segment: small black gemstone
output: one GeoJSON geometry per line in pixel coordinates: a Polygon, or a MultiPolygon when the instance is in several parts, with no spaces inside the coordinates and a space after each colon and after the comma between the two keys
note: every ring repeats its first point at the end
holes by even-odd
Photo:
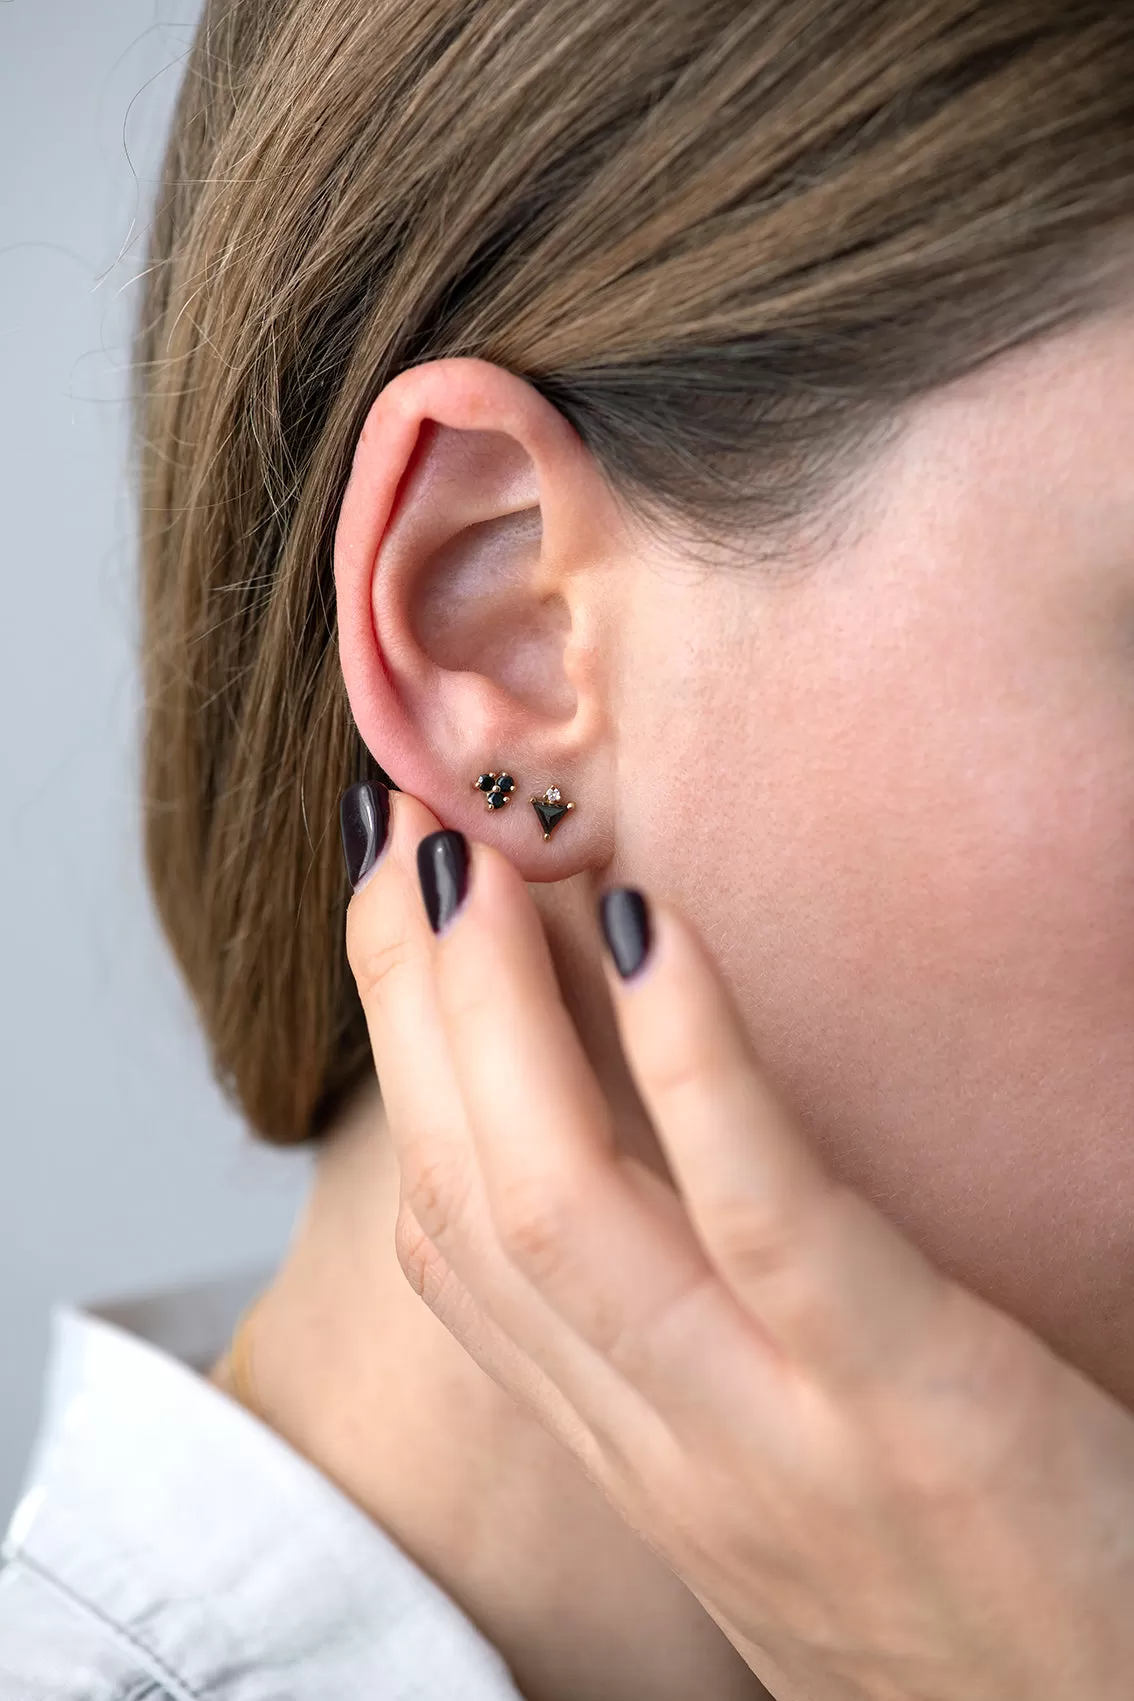
{"type": "Polygon", "coordinates": [[[513,790],[515,782],[511,776],[505,773],[503,773],[497,776],[496,783],[496,788],[502,792],[509,792],[513,790]]]}
{"type": "Polygon", "coordinates": [[[487,800],[488,808],[496,809],[504,806],[507,801],[507,796],[499,791],[494,790],[489,793],[487,800]]]}
{"type": "Polygon", "coordinates": [[[491,790],[495,783],[495,779],[493,775],[489,773],[482,773],[478,778],[476,782],[476,787],[482,791],[487,792],[491,790]]]}

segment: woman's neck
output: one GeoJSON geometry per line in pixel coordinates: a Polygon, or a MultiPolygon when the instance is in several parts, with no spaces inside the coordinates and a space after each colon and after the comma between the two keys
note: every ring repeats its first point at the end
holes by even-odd
{"type": "MultiPolygon", "coordinates": [[[[393,1251],[400,1173],[375,1092],[359,1102],[320,1153],[314,1183],[288,1255],[257,1310],[250,1345],[256,1388],[265,1419],[372,1517],[449,1593],[505,1658],[526,1701],[689,1701],[752,1701],[767,1694],[690,1592],[625,1524],[565,1450],[479,1367],[410,1287],[393,1251]]],[[[210,1379],[227,1387],[223,1360],[210,1379]]]]}

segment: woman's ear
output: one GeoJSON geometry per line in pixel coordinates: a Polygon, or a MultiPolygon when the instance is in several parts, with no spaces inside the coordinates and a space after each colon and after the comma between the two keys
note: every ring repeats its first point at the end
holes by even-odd
{"type": "Polygon", "coordinates": [[[371,754],[398,786],[421,798],[443,823],[504,849],[527,879],[558,878],[609,861],[613,823],[606,778],[613,768],[607,698],[610,575],[624,549],[622,516],[593,458],[566,419],[527,382],[485,361],[453,358],[409,368],[390,383],[374,402],[360,435],[336,531],[335,568],[341,665],[355,720],[371,754]],[[529,799],[551,786],[576,805],[547,838],[529,799]],[[491,810],[473,782],[482,772],[508,772],[516,782],[508,805],[491,810]]]}

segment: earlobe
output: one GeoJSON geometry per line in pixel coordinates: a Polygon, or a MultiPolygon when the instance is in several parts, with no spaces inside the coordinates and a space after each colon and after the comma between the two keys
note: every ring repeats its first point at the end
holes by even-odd
{"type": "Polygon", "coordinates": [[[532,859],[530,878],[559,877],[590,861],[604,839],[602,800],[590,794],[585,826],[543,796],[551,785],[578,798],[607,766],[600,746],[607,719],[595,667],[597,576],[606,556],[594,546],[595,468],[572,428],[530,384],[483,361],[438,361],[403,373],[377,399],[360,436],[336,534],[335,568],[342,670],[358,728],[374,757],[399,786],[418,796],[447,824],[500,845],[520,863],[532,859]],[[506,768],[516,777],[515,803],[532,797],[534,806],[486,812],[476,775],[506,768]],[[534,800],[563,822],[553,842],[534,800]]]}

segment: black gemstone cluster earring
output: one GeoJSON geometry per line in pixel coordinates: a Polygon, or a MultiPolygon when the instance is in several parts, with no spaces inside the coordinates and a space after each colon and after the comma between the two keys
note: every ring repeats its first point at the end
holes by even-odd
{"type": "MultiPolygon", "coordinates": [[[[555,828],[568,812],[575,809],[575,802],[564,802],[559,786],[550,785],[540,797],[531,797],[530,801],[539,820],[545,842],[549,840],[555,828]]],[[[473,782],[473,787],[486,795],[486,806],[489,810],[504,807],[510,800],[515,788],[514,778],[508,773],[483,772],[473,782]]]]}
{"type": "Polygon", "coordinates": [[[480,774],[473,783],[475,788],[486,794],[486,807],[491,810],[503,807],[510,801],[515,783],[513,777],[506,773],[498,773],[489,772],[480,774]]]}

